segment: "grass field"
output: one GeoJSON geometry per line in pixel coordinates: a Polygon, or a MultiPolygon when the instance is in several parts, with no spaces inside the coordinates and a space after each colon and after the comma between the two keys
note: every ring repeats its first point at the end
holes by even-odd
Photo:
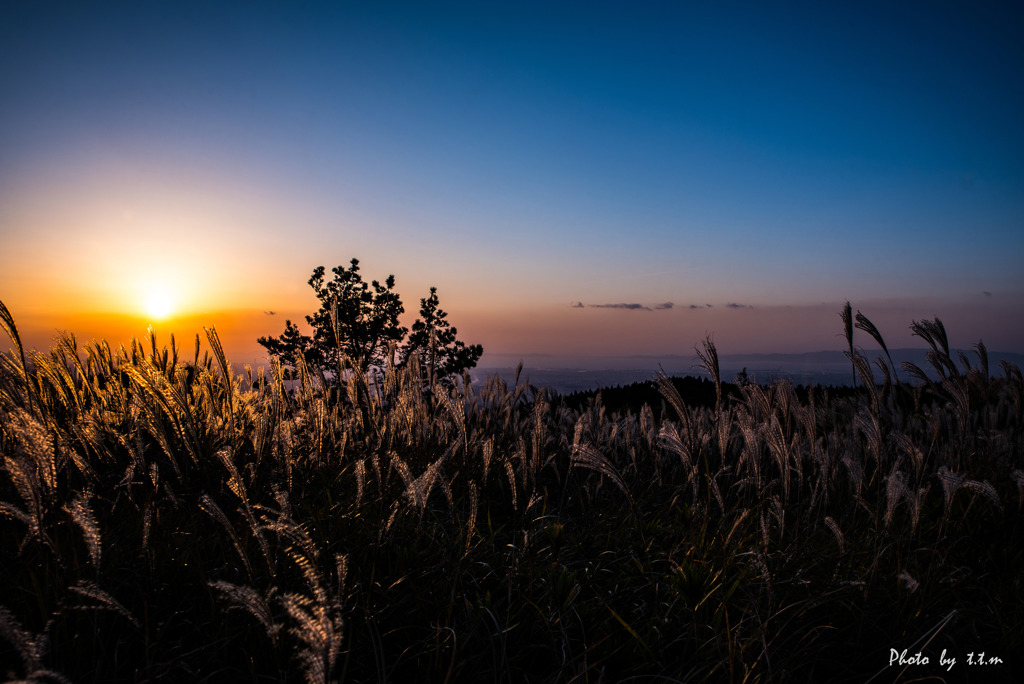
{"type": "MultiPolygon", "coordinates": [[[[1024,379],[1015,365],[989,370],[985,346],[952,359],[939,320],[913,323],[930,348],[930,368],[904,368],[914,383],[896,382],[896,369],[879,357],[888,381],[844,391],[751,383],[722,391],[715,346],[706,339],[698,350],[711,381],[692,399],[693,382],[659,378],[657,402],[606,408],[600,395],[576,403],[522,382],[430,387],[415,365],[369,378],[357,372],[337,383],[318,369],[301,369],[298,380],[286,381],[279,366],[234,374],[214,331],[186,348],[154,338],[117,348],[103,342],[82,346],[67,334],[47,353],[22,351],[13,316],[0,304],[3,323],[16,348],[0,364],[0,676],[38,682],[260,681],[349,682],[767,682],[1018,681],[1024,673],[1024,517],[1024,379]]],[[[854,349],[850,365],[862,379],[872,378],[868,359],[854,349]]]]}

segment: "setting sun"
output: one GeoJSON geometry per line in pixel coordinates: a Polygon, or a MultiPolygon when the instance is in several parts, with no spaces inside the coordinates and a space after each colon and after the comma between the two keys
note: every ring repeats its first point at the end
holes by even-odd
{"type": "Polygon", "coordinates": [[[149,291],[144,300],[144,310],[147,315],[155,319],[163,319],[167,317],[174,311],[175,303],[170,293],[165,289],[158,287],[153,287],[149,291]]]}

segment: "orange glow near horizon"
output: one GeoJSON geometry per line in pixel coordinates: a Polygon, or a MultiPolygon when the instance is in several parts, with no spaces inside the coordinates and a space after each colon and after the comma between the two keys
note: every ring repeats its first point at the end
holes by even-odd
{"type": "MultiPolygon", "coordinates": [[[[634,311],[571,308],[566,304],[530,309],[496,311],[459,307],[451,312],[461,340],[485,347],[480,367],[491,367],[510,354],[548,354],[564,358],[627,355],[687,355],[709,333],[722,353],[773,353],[842,350],[844,345],[838,313],[841,303],[789,307],[723,308],[694,310],[634,311]]],[[[259,337],[280,335],[288,318],[308,332],[303,316],[316,306],[274,310],[243,308],[193,312],[178,308],[159,321],[142,314],[142,296],[138,296],[128,312],[66,312],[10,306],[26,348],[46,352],[63,330],[74,334],[82,346],[93,340],[105,340],[115,347],[133,338],[146,340],[152,327],[160,346],[169,345],[172,333],[179,349],[190,353],[197,335],[203,349],[208,349],[205,330],[215,327],[230,361],[240,364],[266,363],[267,351],[256,342],[259,337]]],[[[1023,325],[1007,314],[1016,309],[1015,303],[987,308],[984,302],[946,303],[940,310],[954,347],[966,348],[980,337],[992,352],[1017,352],[1023,325]],[[993,318],[1004,322],[993,326],[993,318]]],[[[911,335],[907,322],[935,315],[935,302],[864,302],[863,309],[882,332],[891,348],[922,347],[921,340],[911,335]]],[[[872,349],[872,343],[860,334],[856,343],[872,349]]],[[[0,352],[11,348],[5,336],[0,336],[0,352]]],[[[408,311],[402,325],[410,326],[416,314],[408,311]]]]}

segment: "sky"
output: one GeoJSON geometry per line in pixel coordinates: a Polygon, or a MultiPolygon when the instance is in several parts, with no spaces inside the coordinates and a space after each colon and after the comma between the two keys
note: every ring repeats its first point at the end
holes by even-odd
{"type": "Polygon", "coordinates": [[[909,331],[910,321],[939,316],[955,346],[1024,352],[1024,11],[1018,3],[612,3],[184,2],[78,3],[8,0],[0,4],[0,292],[29,344],[45,350],[59,330],[122,343],[154,326],[161,340],[216,325],[234,361],[261,360],[257,336],[276,334],[318,307],[307,281],[316,265],[331,268],[357,258],[367,280],[395,275],[410,324],[432,285],[464,342],[482,344],[494,360],[522,354],[585,356],[681,354],[711,334],[723,353],[796,352],[844,348],[839,310],[847,299],[879,326],[890,347],[923,346],[909,331]]]}

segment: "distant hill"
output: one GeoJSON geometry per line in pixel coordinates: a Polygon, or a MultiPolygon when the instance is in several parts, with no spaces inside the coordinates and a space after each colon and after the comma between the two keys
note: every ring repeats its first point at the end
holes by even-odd
{"type": "MultiPolygon", "coordinates": [[[[538,387],[549,387],[561,393],[568,393],[628,385],[653,379],[660,369],[670,376],[705,376],[698,369],[696,355],[589,357],[574,358],[540,355],[524,355],[522,376],[538,387]]],[[[751,380],[766,383],[778,378],[787,378],[798,384],[813,384],[821,386],[847,386],[852,384],[851,363],[841,351],[821,351],[804,353],[720,355],[722,381],[732,381],[744,368],[751,380]]],[[[483,366],[474,370],[471,375],[477,383],[489,376],[497,374],[511,384],[515,374],[514,367],[519,359],[504,355],[489,359],[510,362],[507,366],[483,366]]],[[[891,351],[900,379],[909,379],[902,367],[902,362],[909,361],[926,370],[930,369],[925,349],[896,349],[891,351]]],[[[1004,360],[1024,368],[1024,354],[1001,352],[989,352],[989,370],[994,375],[1001,375],[1000,362],[1004,360]]],[[[977,355],[971,350],[952,350],[952,358],[959,359],[958,352],[963,351],[973,366],[978,366],[977,355]]],[[[863,353],[871,360],[882,354],[881,350],[863,349],[863,353]]],[[[878,383],[882,380],[882,372],[873,367],[878,383]]]]}

